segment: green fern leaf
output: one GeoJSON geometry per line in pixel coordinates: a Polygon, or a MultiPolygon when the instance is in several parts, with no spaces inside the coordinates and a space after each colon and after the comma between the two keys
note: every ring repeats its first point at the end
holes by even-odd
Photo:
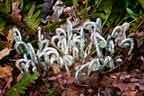
{"type": "Polygon", "coordinates": [[[6,1],[2,4],[1,8],[2,7],[0,10],[1,12],[7,14],[11,11],[11,5],[12,7],[11,3],[12,4],[11,0],[4,0],[6,1]]]}
{"type": "Polygon", "coordinates": [[[28,16],[25,16],[24,20],[26,24],[28,27],[29,28],[33,31],[37,28],[41,21],[40,16],[41,11],[40,10],[36,10],[36,8],[34,4],[33,4],[27,15],[28,16]]]}
{"type": "Polygon", "coordinates": [[[14,85],[10,90],[9,92],[9,96],[18,96],[26,94],[25,93],[25,91],[30,84],[35,80],[37,80],[39,76],[38,73],[35,73],[31,74],[27,72],[25,72],[23,76],[22,80],[21,80],[14,85]]]}

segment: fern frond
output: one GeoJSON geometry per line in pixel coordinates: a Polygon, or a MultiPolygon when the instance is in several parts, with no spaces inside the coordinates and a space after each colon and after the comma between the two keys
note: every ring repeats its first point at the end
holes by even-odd
{"type": "Polygon", "coordinates": [[[11,11],[11,8],[12,4],[11,0],[5,0],[4,3],[2,3],[0,7],[1,7],[0,10],[2,13],[7,14],[11,11]]]}
{"type": "Polygon", "coordinates": [[[0,19],[0,30],[1,32],[4,28],[6,23],[1,17],[0,19]]]}
{"type": "Polygon", "coordinates": [[[25,92],[25,91],[30,84],[35,80],[37,80],[39,76],[38,73],[35,73],[31,74],[27,72],[26,71],[23,75],[23,78],[12,87],[11,88],[9,92],[9,96],[19,96],[26,93],[25,92]]]}
{"type": "Polygon", "coordinates": [[[36,5],[35,7],[34,3],[27,14],[27,16],[25,16],[24,20],[27,26],[33,31],[37,28],[41,21],[40,17],[39,19],[41,11],[40,10],[36,10],[36,5]]]}

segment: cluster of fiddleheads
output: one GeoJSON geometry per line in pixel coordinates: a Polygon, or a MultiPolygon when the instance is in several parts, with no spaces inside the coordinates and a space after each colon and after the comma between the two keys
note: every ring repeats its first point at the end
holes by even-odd
{"type": "Polygon", "coordinates": [[[126,31],[127,31],[129,27],[129,23],[125,23],[120,26],[116,26],[113,30],[111,34],[108,35],[106,39],[102,36],[102,28],[101,21],[98,17],[95,22],[90,21],[86,21],[83,25],[79,26],[78,30],[74,29],[71,20],[67,18],[67,23],[65,24],[63,28],[57,28],[56,30],[56,34],[52,36],[50,40],[49,40],[42,35],[41,31],[41,27],[38,28],[38,48],[36,51],[33,47],[31,43],[25,43],[22,39],[20,32],[15,28],[13,28],[13,32],[15,39],[15,49],[16,49],[18,53],[23,54],[24,58],[17,61],[16,65],[23,73],[23,70],[28,71],[29,71],[29,67],[32,66],[32,71],[36,71],[37,69],[36,64],[42,64],[46,70],[48,65],[57,64],[62,68],[66,69],[67,72],[70,72],[69,67],[77,62],[77,60],[82,61],[84,61],[86,57],[94,53],[94,56],[90,56],[90,58],[86,63],[82,64],[81,64],[75,68],[76,70],[75,77],[78,81],[78,77],[84,68],[88,68],[88,75],[93,71],[103,70],[106,67],[110,69],[114,69],[116,67],[114,63],[118,61],[122,61],[121,57],[116,59],[115,61],[112,56],[115,52],[116,47],[127,48],[129,48],[128,54],[130,54],[131,53],[134,46],[133,39],[127,36],[126,35],[126,31]],[[105,52],[102,51],[105,50],[105,52]]]}

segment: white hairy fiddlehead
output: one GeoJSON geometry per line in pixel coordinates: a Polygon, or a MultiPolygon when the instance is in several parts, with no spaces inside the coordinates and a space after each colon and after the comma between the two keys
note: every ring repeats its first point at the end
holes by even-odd
{"type": "Polygon", "coordinates": [[[123,48],[130,48],[128,54],[129,55],[130,55],[134,47],[134,42],[132,38],[128,38],[124,39],[124,40],[120,42],[119,46],[123,48]]]}
{"type": "Polygon", "coordinates": [[[36,65],[34,64],[38,63],[36,55],[34,49],[30,43],[26,44],[26,43],[22,41],[22,38],[20,33],[18,29],[16,28],[11,29],[13,30],[13,34],[15,43],[14,47],[18,53],[23,55],[24,59],[17,60],[16,65],[19,70],[23,73],[23,71],[27,71],[28,73],[30,65],[32,66],[32,71],[34,72],[36,69],[36,65]]]}
{"type": "Polygon", "coordinates": [[[128,54],[130,54],[131,53],[134,46],[133,39],[126,36],[126,32],[129,28],[129,24],[125,23],[119,26],[115,27],[111,34],[109,34],[106,40],[102,35],[102,29],[101,20],[97,17],[96,22],[88,21],[86,21],[83,25],[79,27],[79,35],[73,27],[71,20],[68,17],[67,22],[67,24],[62,28],[57,28],[56,31],[56,35],[52,36],[50,40],[49,40],[45,38],[44,37],[41,32],[41,27],[38,28],[38,48],[36,51],[33,47],[31,43],[26,43],[22,40],[21,35],[18,29],[13,29],[15,38],[15,49],[16,49],[18,53],[23,54],[24,59],[19,59],[21,60],[17,61],[16,65],[23,73],[23,70],[28,71],[29,71],[29,67],[32,66],[32,70],[36,70],[37,69],[36,64],[43,64],[47,70],[47,65],[57,64],[62,68],[64,68],[69,74],[70,70],[69,67],[73,64],[78,60],[80,59],[80,61],[85,62],[85,64],[81,64],[77,67],[75,75],[76,80],[79,80],[79,76],[82,71],[86,68],[87,70],[86,72],[89,76],[92,71],[96,71],[103,70],[106,68],[111,69],[109,70],[116,68],[115,64],[113,63],[118,62],[119,59],[114,60],[112,57],[115,52],[115,48],[118,46],[124,48],[129,48],[128,54]],[[85,57],[91,55],[92,52],[93,56],[90,56],[90,59],[88,62],[84,61],[85,57]],[[88,37],[87,35],[85,32],[88,32],[88,37]],[[105,50],[105,52],[102,51],[105,50]],[[87,43],[89,44],[84,44],[87,43]]]}
{"type": "Polygon", "coordinates": [[[27,50],[30,56],[30,59],[36,64],[38,64],[38,62],[36,54],[34,49],[32,45],[30,44],[32,43],[28,43],[27,46],[28,50],[27,50]]]}
{"type": "Polygon", "coordinates": [[[16,66],[21,72],[22,74],[24,71],[29,72],[29,69],[31,65],[32,67],[32,72],[36,72],[37,70],[35,63],[31,60],[27,59],[27,57],[28,56],[24,55],[24,59],[20,59],[16,61],[16,66]]]}
{"type": "Polygon", "coordinates": [[[83,64],[77,67],[76,69],[75,78],[77,82],[78,84],[79,82],[79,76],[81,72],[84,68],[88,68],[89,64],[90,63],[85,63],[87,64],[83,64]]]}
{"type": "Polygon", "coordinates": [[[17,28],[13,27],[15,28],[12,28],[13,35],[15,42],[20,41],[22,41],[22,38],[20,32],[17,28]]]}
{"type": "Polygon", "coordinates": [[[102,33],[102,22],[100,18],[97,18],[96,21],[96,28],[97,26],[96,31],[97,32],[102,33]]]}
{"type": "MultiPolygon", "coordinates": [[[[105,67],[108,68],[113,69],[117,67],[115,66],[114,62],[120,63],[122,62],[121,58],[117,59],[116,60],[116,61],[113,60],[112,55],[113,55],[115,51],[115,47],[120,46],[118,47],[126,48],[130,48],[128,52],[129,56],[132,51],[134,44],[133,39],[126,36],[126,31],[127,31],[129,27],[129,23],[125,23],[120,26],[116,26],[110,35],[108,35],[107,40],[105,39],[104,38],[100,33],[102,33],[98,29],[94,22],[86,22],[85,25],[86,26],[85,29],[89,30],[91,33],[91,41],[92,43],[95,47],[97,55],[98,56],[94,58],[90,61],[85,64],[79,66],[76,70],[77,70],[75,76],[76,80],[78,80],[78,77],[81,72],[84,68],[88,68],[88,76],[92,71],[96,71],[104,69],[105,67]],[[104,51],[101,49],[106,49],[107,53],[108,51],[109,56],[105,56],[102,51],[104,51]]],[[[83,34],[84,28],[81,28],[81,35],[82,33],[81,37],[83,37],[82,41],[83,39],[84,41],[84,36],[83,34]]],[[[101,27],[102,26],[98,27],[101,28],[101,27]]]]}

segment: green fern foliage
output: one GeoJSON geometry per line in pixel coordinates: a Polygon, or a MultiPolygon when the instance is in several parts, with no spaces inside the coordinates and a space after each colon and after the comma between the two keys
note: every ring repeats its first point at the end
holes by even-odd
{"type": "Polygon", "coordinates": [[[36,8],[34,4],[33,4],[28,13],[27,12],[27,16],[25,16],[24,20],[27,26],[33,31],[37,28],[41,21],[40,17],[39,19],[41,11],[40,10],[36,10],[36,8]]]}
{"type": "Polygon", "coordinates": [[[18,96],[26,94],[25,93],[25,91],[27,88],[33,81],[38,79],[39,75],[40,74],[36,73],[31,74],[27,72],[26,72],[23,74],[23,78],[12,87],[11,88],[9,92],[9,96],[18,96]]]}
{"type": "Polygon", "coordinates": [[[48,94],[45,96],[58,96],[58,95],[55,91],[54,89],[48,89],[48,94]]]}
{"type": "Polygon", "coordinates": [[[1,32],[4,28],[6,23],[1,17],[0,19],[0,30],[1,32]]]}
{"type": "Polygon", "coordinates": [[[11,10],[12,2],[11,0],[5,0],[2,2],[0,2],[0,33],[2,36],[3,32],[2,32],[4,28],[5,30],[5,26],[7,22],[7,18],[6,20],[7,16],[7,14],[9,14],[11,10]]]}
{"type": "Polygon", "coordinates": [[[7,14],[11,11],[12,1],[10,0],[4,0],[4,3],[0,3],[0,12],[5,13],[3,14],[7,14]]]}

